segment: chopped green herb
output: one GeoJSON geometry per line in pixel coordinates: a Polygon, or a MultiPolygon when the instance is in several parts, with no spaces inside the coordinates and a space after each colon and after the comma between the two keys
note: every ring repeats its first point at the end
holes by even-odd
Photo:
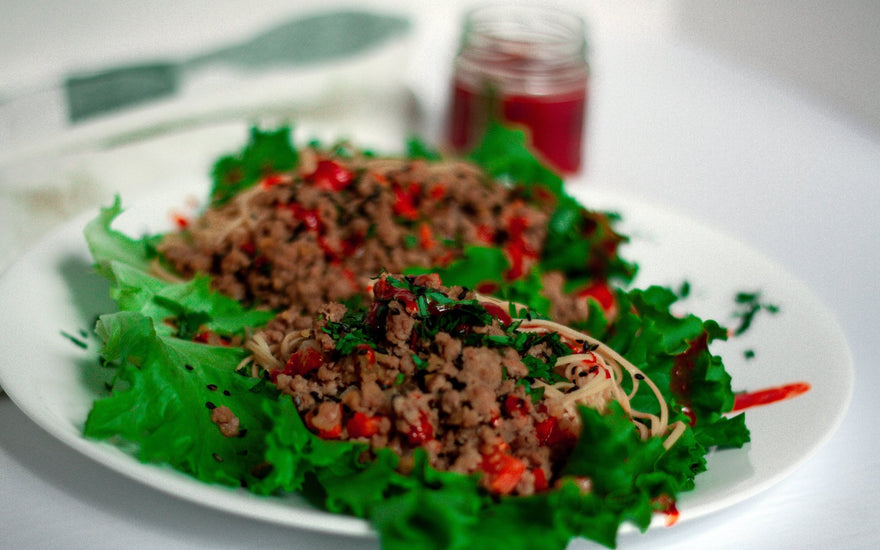
{"type": "Polygon", "coordinates": [[[689,296],[691,291],[691,286],[689,281],[684,281],[680,286],[677,293],[678,297],[683,299],[689,296]]]}
{"type": "Polygon", "coordinates": [[[428,366],[428,362],[420,357],[416,354],[412,354],[412,359],[415,365],[418,370],[424,370],[428,366]]]}
{"type": "Polygon", "coordinates": [[[417,137],[412,137],[407,140],[407,158],[415,159],[440,160],[442,156],[437,150],[430,146],[423,140],[417,137]]]}
{"type": "Polygon", "coordinates": [[[746,332],[751,326],[758,313],[762,311],[772,314],[777,314],[780,310],[779,306],[762,301],[761,292],[739,292],[735,297],[735,301],[737,308],[733,315],[739,321],[738,325],[733,331],[733,335],[738,336],[746,332]]]}
{"type": "MultiPolygon", "coordinates": [[[[82,349],[88,349],[88,344],[84,340],[70,334],[63,330],[60,331],[61,335],[70,341],[74,344],[82,349]]],[[[80,334],[83,334],[83,331],[80,331],[80,334]]],[[[84,337],[88,335],[85,333],[84,337]]]]}

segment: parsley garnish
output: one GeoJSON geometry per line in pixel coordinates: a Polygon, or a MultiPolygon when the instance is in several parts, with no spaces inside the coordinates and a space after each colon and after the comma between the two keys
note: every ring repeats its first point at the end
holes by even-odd
{"type": "Polygon", "coordinates": [[[737,337],[749,329],[757,314],[761,311],[765,311],[771,314],[775,314],[779,312],[780,308],[776,305],[761,301],[761,292],[739,292],[735,297],[735,301],[738,307],[733,316],[739,319],[739,323],[732,333],[737,337]]]}

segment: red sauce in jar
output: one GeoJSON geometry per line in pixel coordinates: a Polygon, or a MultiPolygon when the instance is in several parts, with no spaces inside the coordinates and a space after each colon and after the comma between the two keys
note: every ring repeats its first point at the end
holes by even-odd
{"type": "MultiPolygon", "coordinates": [[[[572,174],[578,172],[582,163],[582,148],[587,100],[587,90],[583,89],[557,95],[538,96],[518,95],[503,95],[500,99],[500,119],[526,129],[535,154],[544,162],[560,173],[572,174]]],[[[452,147],[459,151],[469,150],[477,144],[489,118],[485,97],[458,81],[454,86],[449,140],[452,147]]]]}
{"type": "Polygon", "coordinates": [[[455,61],[448,139],[450,146],[457,151],[468,151],[478,144],[489,121],[494,119],[526,131],[528,142],[536,156],[558,172],[566,175],[579,171],[582,163],[582,147],[586,108],[588,71],[583,21],[576,16],[546,8],[505,6],[500,8],[483,8],[472,11],[466,18],[462,43],[455,61]]]}

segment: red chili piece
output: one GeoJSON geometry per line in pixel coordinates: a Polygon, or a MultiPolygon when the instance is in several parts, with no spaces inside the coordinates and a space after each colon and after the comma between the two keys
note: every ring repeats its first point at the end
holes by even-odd
{"type": "Polygon", "coordinates": [[[348,187],[354,180],[354,174],[337,163],[330,160],[322,160],[317,163],[316,170],[305,178],[312,182],[317,188],[329,191],[341,191],[348,187]]]}
{"type": "Polygon", "coordinates": [[[248,241],[243,243],[239,247],[241,251],[249,256],[253,256],[256,252],[256,248],[253,242],[248,241]]]}
{"type": "Polygon", "coordinates": [[[417,446],[427,442],[434,438],[434,429],[426,413],[422,412],[416,424],[411,424],[406,434],[407,439],[410,445],[417,446]]]}
{"type": "Polygon", "coordinates": [[[395,199],[393,206],[394,213],[408,220],[413,221],[419,218],[419,214],[417,205],[421,189],[418,183],[411,183],[405,187],[396,183],[392,189],[395,199]]]}
{"type": "Polygon", "coordinates": [[[350,437],[356,438],[363,437],[370,437],[379,433],[382,419],[382,415],[371,416],[361,412],[356,412],[346,424],[346,428],[350,437]]]}
{"type": "Polygon", "coordinates": [[[492,303],[485,302],[481,304],[485,309],[488,313],[498,320],[500,324],[507,326],[512,323],[512,319],[510,315],[504,309],[497,305],[492,303]]]}
{"type": "Polygon", "coordinates": [[[494,244],[496,236],[494,230],[488,226],[482,224],[476,227],[477,238],[481,241],[487,244],[494,244]]]}
{"type": "Polygon", "coordinates": [[[436,200],[440,200],[445,196],[446,192],[446,188],[443,184],[438,184],[431,188],[429,195],[432,199],[436,200]]]}
{"type": "Polygon", "coordinates": [[[362,352],[366,357],[369,364],[376,364],[376,357],[374,349],[370,345],[366,344],[360,344],[356,346],[356,349],[362,352]]]}
{"type": "Polygon", "coordinates": [[[563,444],[567,445],[575,443],[575,436],[570,432],[560,428],[556,417],[550,417],[536,424],[535,428],[537,437],[541,445],[550,446],[555,446],[563,444]]]}
{"type": "Polygon", "coordinates": [[[289,207],[295,218],[301,221],[305,225],[308,230],[319,232],[323,231],[324,226],[320,218],[320,214],[318,209],[307,209],[296,203],[292,203],[289,207]]]}
{"type": "Polygon", "coordinates": [[[285,374],[290,376],[299,375],[304,375],[318,369],[323,363],[323,354],[315,348],[305,348],[298,351],[291,355],[283,370],[272,372],[272,381],[276,383],[278,374],[285,374]]]}
{"type": "Polygon", "coordinates": [[[506,248],[511,264],[510,270],[506,273],[507,280],[515,280],[526,274],[526,260],[538,258],[537,253],[528,246],[524,238],[524,233],[528,226],[527,221],[522,217],[518,216],[511,219],[508,225],[509,242],[506,248]]]}
{"type": "Polygon", "coordinates": [[[576,294],[580,297],[591,298],[595,300],[602,309],[606,313],[612,310],[615,304],[615,298],[607,282],[603,281],[596,281],[581,290],[576,294]]]}
{"type": "Polygon", "coordinates": [[[308,427],[317,433],[317,435],[323,439],[336,439],[341,435],[342,429],[342,413],[341,404],[336,404],[336,410],[333,416],[336,419],[332,425],[323,427],[315,426],[314,419],[316,409],[309,412],[306,416],[305,420],[308,427]]]}
{"type": "Polygon", "coordinates": [[[418,227],[419,242],[422,249],[428,251],[432,250],[438,244],[436,239],[435,239],[430,225],[423,223],[418,227]]]}
{"type": "Polygon", "coordinates": [[[185,216],[179,213],[172,213],[171,216],[174,223],[177,228],[183,230],[188,228],[190,224],[190,220],[185,216]]]}
{"type": "Polygon", "coordinates": [[[499,450],[483,457],[481,467],[486,477],[488,488],[491,492],[498,494],[510,494],[515,488],[526,469],[526,464],[521,460],[503,451],[499,450]]]}
{"type": "Polygon", "coordinates": [[[278,174],[272,174],[265,177],[262,182],[262,187],[266,189],[279,184],[283,183],[283,177],[278,174]]]}
{"type": "Polygon", "coordinates": [[[534,468],[532,472],[534,479],[534,488],[535,492],[541,492],[546,490],[550,487],[544,471],[542,468],[534,468]]]}
{"type": "Polygon", "coordinates": [[[374,302],[386,302],[392,300],[397,300],[402,302],[407,311],[411,313],[417,312],[418,308],[414,294],[410,291],[406,289],[396,287],[389,283],[385,279],[381,279],[373,285],[374,302]]]}
{"type": "Polygon", "coordinates": [[[515,414],[523,415],[528,413],[528,404],[526,400],[511,394],[510,394],[505,398],[504,405],[504,409],[508,414],[512,416],[515,414]]]}

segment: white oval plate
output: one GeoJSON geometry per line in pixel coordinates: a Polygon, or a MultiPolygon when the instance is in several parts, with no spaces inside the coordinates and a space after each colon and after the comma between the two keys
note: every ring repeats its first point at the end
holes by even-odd
{"type": "MultiPolygon", "coordinates": [[[[738,241],[677,214],[613,193],[575,184],[573,194],[591,208],[614,210],[624,217],[619,229],[632,237],[623,254],[641,266],[636,285],[661,284],[675,288],[688,280],[693,291],[680,307],[724,324],[730,323],[737,291],[761,291],[765,299],[780,307],[779,314],[759,316],[751,330],[739,338],[713,346],[712,351],[723,357],[738,392],[804,381],[813,389],[795,399],[747,411],[747,421],[753,440],[743,449],[712,452],[708,458],[708,471],[698,476],[696,490],[682,495],[678,502],[679,522],[703,516],[742,501],[775,484],[798,467],[825,443],[844,417],[852,389],[852,362],[846,341],[836,321],[810,290],[778,265],[738,241]],[[822,355],[814,353],[816,342],[822,342],[822,355]],[[755,358],[746,359],[745,350],[754,350],[755,358]]],[[[205,484],[167,467],[144,464],[110,444],[84,439],[81,430],[93,400],[102,393],[108,372],[95,365],[60,332],[78,336],[79,331],[90,329],[97,314],[112,310],[107,284],[89,271],[91,262],[81,229],[96,212],[68,223],[25,254],[0,278],[0,328],[5,348],[0,360],[0,384],[25,414],[60,441],[110,468],[150,486],[195,503],[278,524],[348,535],[372,535],[370,524],[360,519],[321,512],[294,495],[284,498],[260,497],[243,490],[205,484]]],[[[123,213],[116,227],[130,234],[167,229],[168,211],[185,203],[185,197],[206,195],[202,182],[140,201],[123,213]]],[[[657,515],[654,524],[663,524],[666,518],[657,515]]],[[[622,534],[633,530],[624,525],[622,534]]]]}

